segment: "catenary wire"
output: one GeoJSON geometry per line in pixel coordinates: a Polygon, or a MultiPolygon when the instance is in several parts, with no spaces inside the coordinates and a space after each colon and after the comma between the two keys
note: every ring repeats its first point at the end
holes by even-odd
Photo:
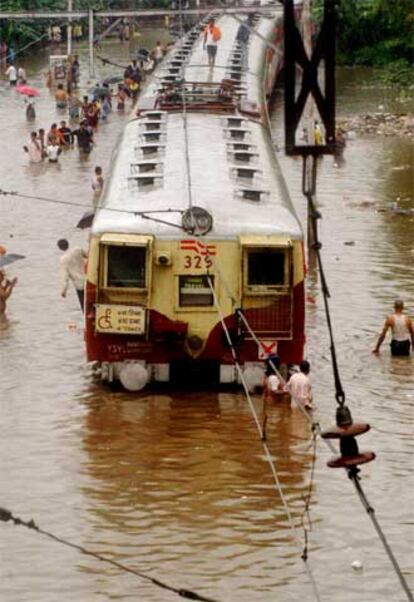
{"type": "Polygon", "coordinates": [[[80,545],[69,541],[50,532],[40,528],[33,520],[27,521],[15,516],[7,509],[0,507],[0,521],[7,522],[11,521],[16,525],[20,525],[34,531],[68,547],[75,549],[86,555],[90,556],[98,560],[109,564],[123,571],[134,575],[142,579],[150,582],[158,587],[172,592],[183,598],[194,600],[201,602],[219,602],[216,600],[193,591],[183,588],[176,588],[157,578],[152,577],[144,573],[131,568],[117,561],[111,559],[96,552],[90,550],[80,545]]]}
{"type": "MultiPolygon", "coordinates": [[[[316,253],[321,282],[321,286],[324,302],[325,312],[330,342],[331,357],[336,393],[336,400],[339,405],[343,407],[345,400],[345,394],[342,387],[337,360],[328,300],[330,295],[325,276],[321,252],[322,245],[318,238],[317,220],[321,217],[320,212],[316,209],[313,197],[316,189],[317,161],[316,157],[312,157],[311,173],[312,181],[307,183],[306,176],[306,160],[304,157],[303,166],[303,177],[302,181],[303,193],[307,200],[308,204],[308,213],[310,217],[313,237],[313,249],[316,253]]],[[[380,539],[399,580],[401,585],[407,596],[409,602],[413,602],[414,598],[391,547],[379,523],[376,518],[374,509],[368,501],[360,483],[359,470],[356,466],[347,469],[348,476],[353,483],[362,504],[366,510],[380,539]]]]}
{"type": "MultiPolygon", "coordinates": [[[[112,208],[98,204],[94,208],[117,213],[128,214],[145,219],[149,220],[180,229],[181,231],[183,229],[181,225],[154,217],[150,214],[161,213],[176,213],[183,214],[183,209],[176,209],[152,210],[143,212],[117,208],[112,208]]],[[[78,207],[92,211],[91,206],[73,201],[67,201],[55,199],[47,197],[31,195],[14,191],[7,191],[0,188],[0,196],[12,196],[30,200],[36,200],[47,203],[78,207]]]]}
{"type": "Polygon", "coordinates": [[[310,567],[303,556],[302,550],[303,546],[298,535],[297,530],[278,475],[273,457],[265,440],[263,429],[261,425],[242,371],[233,342],[226,324],[223,312],[219,302],[209,273],[207,271],[207,279],[222,326],[227,341],[230,348],[233,360],[245,393],[246,398],[261,441],[266,460],[270,468],[275,487],[281,499],[293,536],[294,541],[301,556],[305,563],[305,568],[316,600],[320,601],[320,597],[316,582],[310,567]]]}
{"type": "MultiPolygon", "coordinates": [[[[374,515],[374,509],[367,501],[358,480],[350,475],[359,494],[362,502],[365,499],[364,505],[374,524],[391,560],[399,576],[403,587],[407,594],[410,601],[413,600],[412,594],[408,587],[390,548],[388,543],[374,515]]],[[[336,397],[339,404],[343,403],[345,399],[341,384],[339,378],[339,373],[337,369],[335,347],[331,345],[331,352],[333,356],[333,361],[334,375],[337,392],[336,397]]],[[[88,208],[88,206],[77,203],[47,199],[43,197],[34,197],[30,195],[24,195],[17,193],[12,193],[0,190],[0,194],[11,194],[25,198],[35,198],[38,200],[88,208]]],[[[98,207],[110,211],[118,211],[138,215],[143,218],[161,222],[181,229],[181,226],[151,217],[146,212],[136,212],[125,210],[120,210],[103,207],[98,207]]],[[[320,258],[319,248],[315,247],[321,272],[321,279],[323,290],[328,294],[324,298],[325,308],[329,295],[329,291],[327,287],[320,258]]],[[[332,332],[332,328],[329,315],[327,315],[328,327],[330,331],[331,341],[333,343],[332,332]]],[[[21,52],[29,46],[37,42],[48,34],[45,34],[38,39],[17,52],[21,52]]],[[[312,198],[308,197],[309,203],[315,212],[315,209],[312,198]]],[[[330,441],[324,439],[332,451],[335,451],[330,441]]],[[[304,413],[309,421],[314,424],[309,415],[304,410],[304,413]]],[[[176,211],[181,213],[181,210],[165,210],[164,212],[176,211]]],[[[246,24],[240,20],[235,18],[241,23],[246,24]]],[[[254,34],[259,35],[253,29],[254,34]]]]}
{"type": "MultiPolygon", "coordinates": [[[[188,204],[188,208],[191,210],[193,206],[192,191],[192,185],[191,166],[189,154],[189,138],[188,127],[187,104],[184,82],[181,88],[182,107],[182,111],[181,113],[183,121],[184,137],[185,151],[187,188],[188,204]]],[[[184,36],[184,26],[182,8],[182,0],[178,0],[180,36],[182,40],[184,36]]],[[[190,214],[191,225],[194,232],[195,223],[192,211],[190,214]]]]}
{"type": "MultiPolygon", "coordinates": [[[[33,40],[24,46],[15,51],[14,52],[14,56],[16,56],[20,54],[26,50],[33,45],[38,43],[40,41],[46,37],[48,37],[48,33],[45,33],[40,36],[34,40],[33,40]]],[[[9,52],[8,48],[6,55],[6,57],[9,52]]],[[[1,14],[0,12],[0,16],[1,18],[1,14]]]]}

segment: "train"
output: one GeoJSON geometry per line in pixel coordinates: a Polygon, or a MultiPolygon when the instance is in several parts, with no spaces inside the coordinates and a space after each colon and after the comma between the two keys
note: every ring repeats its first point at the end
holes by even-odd
{"type": "Polygon", "coordinates": [[[268,100],[283,62],[282,15],[276,6],[272,15],[256,13],[241,37],[242,19],[223,13],[215,18],[221,32],[215,64],[209,68],[203,45],[203,32],[207,17],[179,39],[147,81],[112,158],[111,169],[91,229],[85,293],[85,335],[87,360],[100,363],[102,380],[120,383],[126,390],[137,391],[154,381],[178,386],[192,383],[203,387],[239,383],[240,373],[235,366],[235,356],[251,388],[263,381],[263,359],[276,352],[285,367],[302,361],[305,339],[304,281],[305,277],[304,236],[275,153],[268,112],[268,100]]]}

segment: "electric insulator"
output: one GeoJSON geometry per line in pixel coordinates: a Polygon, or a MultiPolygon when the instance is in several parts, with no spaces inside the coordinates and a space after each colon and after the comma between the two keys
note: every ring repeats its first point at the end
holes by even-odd
{"type": "Polygon", "coordinates": [[[327,463],[328,467],[339,468],[350,468],[374,460],[375,456],[375,452],[360,452],[355,437],[370,430],[370,425],[366,423],[353,423],[349,407],[342,405],[337,409],[336,418],[337,425],[321,433],[322,438],[329,439],[340,439],[340,449],[341,455],[330,459],[327,463]]]}

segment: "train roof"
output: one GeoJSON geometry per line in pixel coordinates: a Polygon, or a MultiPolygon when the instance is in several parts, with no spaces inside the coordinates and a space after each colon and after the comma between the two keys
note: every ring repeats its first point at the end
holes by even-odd
{"type": "MultiPolygon", "coordinates": [[[[112,162],[112,173],[106,184],[101,208],[97,212],[91,232],[98,236],[106,232],[153,235],[160,238],[181,238],[184,233],[181,227],[183,211],[192,206],[204,208],[213,218],[213,225],[207,238],[232,239],[242,235],[280,235],[293,239],[302,239],[303,235],[272,145],[271,135],[266,123],[237,112],[230,114],[186,111],[186,120],[182,113],[152,109],[144,112],[127,124],[112,162]],[[249,162],[239,161],[244,153],[249,154],[249,162]]],[[[191,53],[183,70],[185,80],[203,85],[209,78],[209,85],[218,84],[228,73],[239,23],[229,15],[216,20],[223,34],[218,49],[215,68],[208,73],[200,35],[193,43],[191,53]]],[[[243,83],[248,101],[265,103],[261,86],[266,45],[259,37],[251,36],[244,68],[243,83]]],[[[163,67],[158,69],[140,97],[137,108],[148,106],[147,101],[158,93],[159,80],[180,52],[185,42],[180,42],[166,58],[163,67]]],[[[275,19],[261,18],[254,27],[267,39],[274,28],[275,19]]]]}

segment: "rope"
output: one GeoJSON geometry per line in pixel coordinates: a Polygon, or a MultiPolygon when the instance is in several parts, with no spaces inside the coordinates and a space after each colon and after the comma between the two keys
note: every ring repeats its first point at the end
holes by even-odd
{"type": "Polygon", "coordinates": [[[265,440],[265,433],[261,425],[247,386],[241,367],[238,360],[236,351],[226,324],[225,319],[209,274],[207,272],[207,279],[222,326],[226,338],[230,348],[234,364],[239,375],[252,416],[262,444],[266,460],[269,466],[273,479],[275,488],[278,492],[286,513],[296,546],[305,564],[306,571],[312,587],[316,601],[320,601],[317,585],[312,572],[302,552],[302,544],[298,535],[288,503],[285,496],[276,470],[275,463],[265,440]]]}
{"type": "Polygon", "coordinates": [[[7,522],[11,521],[16,525],[20,525],[37,532],[57,542],[66,546],[77,550],[84,554],[92,557],[98,560],[114,566],[124,572],[132,574],[140,578],[150,582],[160,588],[173,592],[183,598],[204,602],[218,602],[217,600],[204,596],[193,591],[182,588],[176,588],[159,579],[151,577],[146,574],[136,570],[100,554],[92,551],[82,546],[69,541],[50,532],[42,529],[32,520],[27,521],[15,516],[7,509],[0,507],[0,521],[7,522]]]}
{"type": "MultiPolygon", "coordinates": [[[[184,210],[178,209],[152,210],[151,211],[143,212],[117,208],[111,208],[100,204],[96,205],[96,209],[102,209],[113,212],[134,215],[134,216],[171,226],[182,230],[182,226],[168,221],[153,217],[149,214],[160,213],[177,213],[182,214],[184,210]]],[[[30,200],[36,200],[47,203],[79,207],[87,210],[91,210],[91,206],[71,201],[64,201],[47,197],[35,196],[17,192],[15,191],[7,191],[0,188],[0,196],[13,196],[30,200]]]]}

